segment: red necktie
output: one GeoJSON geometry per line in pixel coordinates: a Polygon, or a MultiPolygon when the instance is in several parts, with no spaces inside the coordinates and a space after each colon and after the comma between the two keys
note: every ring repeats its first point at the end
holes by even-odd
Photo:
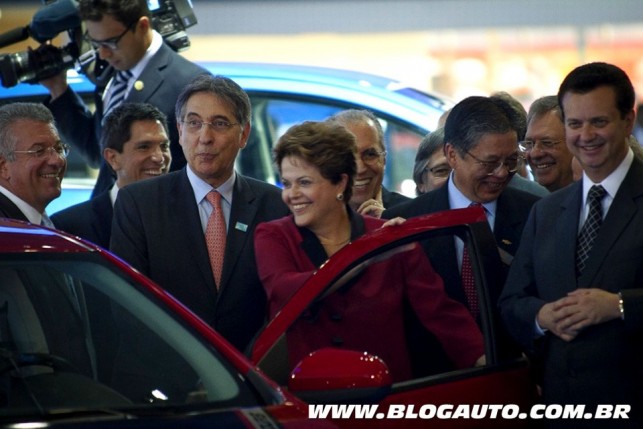
{"type": "Polygon", "coordinates": [[[212,212],[208,220],[205,236],[212,269],[217,288],[221,287],[220,286],[226,241],[226,225],[221,206],[221,194],[215,191],[211,191],[205,196],[213,208],[212,212]]]}
{"type": "MultiPolygon", "coordinates": [[[[474,275],[469,254],[465,242],[463,252],[461,271],[462,284],[469,310],[476,319],[479,312],[479,306],[474,275]]],[[[482,206],[479,203],[474,202],[470,204],[470,207],[482,206]]]]}

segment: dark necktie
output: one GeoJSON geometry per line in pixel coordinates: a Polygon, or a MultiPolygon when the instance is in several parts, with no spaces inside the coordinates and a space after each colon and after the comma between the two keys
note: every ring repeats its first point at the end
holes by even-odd
{"type": "Polygon", "coordinates": [[[576,262],[577,274],[580,275],[585,267],[585,263],[602,222],[602,210],[601,201],[606,193],[605,189],[599,185],[593,185],[588,193],[589,213],[578,237],[577,246],[576,262]]]}
{"type": "MultiPolygon", "coordinates": [[[[472,268],[470,256],[465,242],[464,244],[461,271],[461,276],[463,288],[468,307],[474,318],[477,318],[479,311],[479,305],[474,275],[472,268]]],[[[480,203],[474,202],[469,205],[469,207],[481,207],[480,203]]]]}
{"type": "Polygon", "coordinates": [[[115,76],[109,91],[109,97],[106,101],[105,107],[103,110],[103,118],[107,117],[111,110],[120,105],[125,98],[127,87],[129,80],[132,76],[131,71],[118,71],[115,76]]]}

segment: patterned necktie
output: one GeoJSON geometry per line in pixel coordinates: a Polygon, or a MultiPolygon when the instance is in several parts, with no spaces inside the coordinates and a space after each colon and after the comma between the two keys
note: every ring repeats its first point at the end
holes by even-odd
{"type": "Polygon", "coordinates": [[[103,118],[107,117],[111,110],[118,106],[124,100],[129,80],[132,76],[132,74],[128,69],[127,71],[121,71],[117,72],[110,87],[109,96],[106,100],[105,107],[103,110],[103,118]]]}
{"type": "Polygon", "coordinates": [[[578,237],[577,246],[576,263],[577,275],[580,275],[585,267],[585,263],[602,222],[602,210],[601,201],[607,191],[600,185],[593,185],[588,193],[589,213],[578,237]]]}
{"type": "MultiPolygon", "coordinates": [[[[468,250],[467,251],[466,242],[463,251],[461,271],[461,276],[463,288],[468,307],[474,318],[477,318],[479,311],[479,305],[474,275],[468,250]]],[[[469,207],[481,207],[480,203],[474,202],[469,205],[469,207]]]]}
{"type": "Polygon", "coordinates": [[[45,226],[53,229],[56,227],[46,213],[43,213],[41,219],[40,225],[43,226],[45,226]]]}
{"type": "Polygon", "coordinates": [[[208,220],[205,237],[212,269],[217,288],[219,288],[221,279],[226,241],[226,226],[224,217],[221,206],[221,193],[214,191],[210,191],[206,196],[206,198],[213,208],[213,210],[208,220]]]}

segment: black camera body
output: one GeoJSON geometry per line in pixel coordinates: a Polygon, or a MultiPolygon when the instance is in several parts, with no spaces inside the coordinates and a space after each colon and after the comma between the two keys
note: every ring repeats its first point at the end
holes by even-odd
{"type": "MultiPolygon", "coordinates": [[[[87,75],[94,81],[94,66],[96,62],[95,52],[88,43],[83,41],[80,18],[78,14],[76,0],[62,0],[46,1],[46,5],[36,12],[29,26],[16,29],[0,35],[0,48],[27,39],[29,36],[42,43],[38,48],[0,56],[0,78],[3,87],[9,88],[23,82],[35,84],[42,80],[56,75],[62,71],[74,68],[87,75]],[[71,42],[62,48],[45,43],[63,31],[67,31],[71,42]]],[[[177,52],[187,49],[191,45],[185,29],[198,23],[190,0],[146,0],[152,15],[152,27],[160,33],[166,43],[177,52]]]]}

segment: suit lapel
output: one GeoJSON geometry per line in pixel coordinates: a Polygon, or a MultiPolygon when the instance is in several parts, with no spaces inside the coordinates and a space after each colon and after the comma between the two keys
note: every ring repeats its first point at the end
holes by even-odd
{"type": "Polygon", "coordinates": [[[110,197],[109,191],[106,191],[95,198],[91,200],[91,207],[94,214],[91,218],[91,227],[95,234],[99,239],[99,243],[106,243],[108,249],[110,240],[113,215],[113,209],[110,197]]]}
{"type": "Polygon", "coordinates": [[[643,165],[635,159],[628,173],[620,186],[601,227],[592,248],[586,263],[586,267],[582,275],[579,279],[579,287],[590,287],[600,269],[609,252],[622,235],[625,230],[629,225],[638,209],[634,199],[643,195],[643,184],[640,180],[643,175],[643,165]]]}
{"type": "Polygon", "coordinates": [[[577,182],[569,186],[571,187],[566,198],[561,202],[557,220],[554,221],[555,229],[553,236],[558,237],[557,244],[559,251],[556,258],[557,267],[552,267],[557,273],[558,282],[556,288],[564,289],[563,295],[574,290],[577,286],[576,267],[575,259],[576,255],[576,246],[578,231],[579,213],[582,200],[582,182],[577,182]]]}
{"type": "Polygon", "coordinates": [[[0,193],[0,215],[10,218],[15,219],[22,220],[27,222],[29,221],[22,211],[8,198],[3,194],[0,193]]]}
{"type": "MultiPolygon", "coordinates": [[[[450,296],[461,302],[467,302],[461,284],[461,280],[457,263],[457,258],[454,237],[450,234],[431,239],[425,250],[429,256],[433,266],[443,279],[445,288],[450,296]]],[[[448,186],[446,184],[431,193],[418,197],[426,200],[426,205],[422,204],[422,213],[433,213],[450,209],[448,194],[448,186]]]]}
{"type": "Polygon", "coordinates": [[[522,211],[520,207],[517,207],[509,189],[505,189],[498,198],[497,202],[496,219],[494,223],[494,229],[493,233],[498,247],[513,256],[516,253],[521,234],[519,227],[525,220],[517,217],[516,214],[522,211]]]}
{"type": "Polygon", "coordinates": [[[138,77],[127,98],[127,101],[132,102],[146,102],[150,100],[153,95],[164,82],[164,76],[161,72],[168,64],[169,59],[168,52],[165,50],[170,48],[163,45],[156,54],[152,57],[140,76],[138,77]]]}
{"type": "Polygon", "coordinates": [[[258,208],[256,196],[245,180],[241,175],[237,174],[234,186],[233,198],[228,228],[223,270],[220,290],[224,290],[236,265],[239,261],[242,251],[246,245],[253,245],[252,243],[248,244],[248,240],[252,240],[252,234],[254,221],[258,208]]]}

